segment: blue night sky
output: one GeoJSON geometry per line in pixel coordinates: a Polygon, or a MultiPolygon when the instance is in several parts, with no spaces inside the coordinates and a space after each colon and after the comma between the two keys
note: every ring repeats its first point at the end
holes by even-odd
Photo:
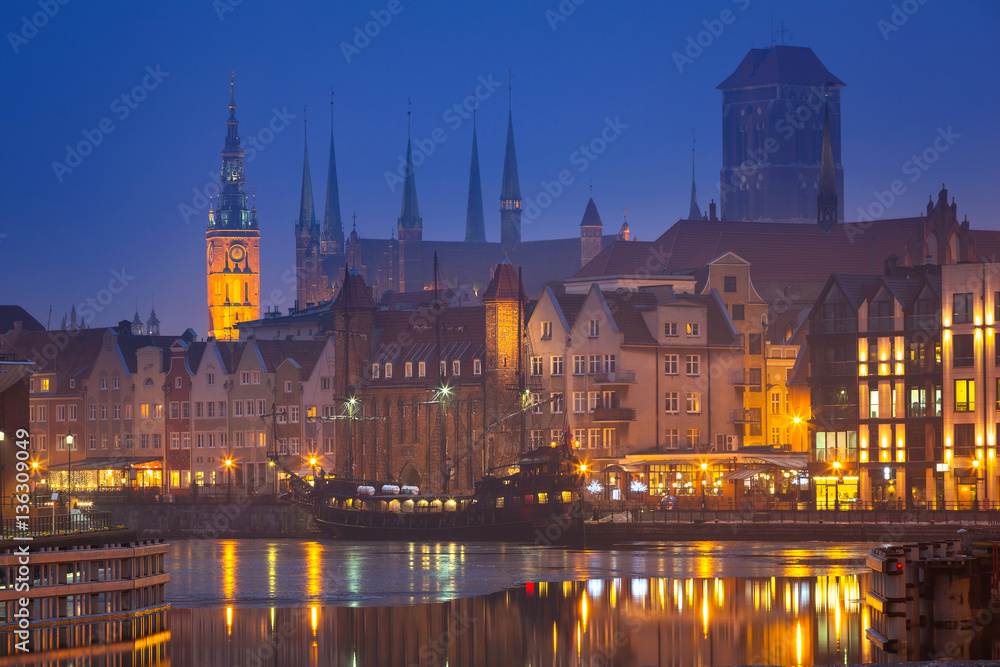
{"type": "Polygon", "coordinates": [[[128,284],[89,324],[105,326],[132,316],[136,301],[145,320],[154,294],[164,332],[205,331],[205,202],[194,195],[220,170],[230,70],[234,66],[241,138],[271,139],[246,165],[247,187],[255,189],[262,240],[262,295],[283,288],[294,298],[280,278],[294,263],[293,222],[298,213],[303,143],[303,106],[308,104],[310,153],[317,212],[323,213],[330,127],[329,90],[336,88],[335,131],[342,209],[348,229],[354,211],[361,236],[384,237],[396,226],[402,188],[386,184],[405,151],[407,97],[412,98],[413,140],[446,137],[415,171],[425,239],[463,239],[472,124],[447,111],[474,92],[481,79],[500,84],[479,106],[478,131],[488,239],[499,240],[499,195],[507,110],[507,71],[513,71],[513,109],[522,195],[533,200],[565,168],[575,179],[524,231],[525,239],[576,236],[591,184],[607,232],[618,227],[627,204],[630,226],[641,241],[654,239],[688,210],[692,129],[697,130],[699,202],[704,210],[717,194],[721,147],[721,93],[715,89],[752,47],[769,45],[772,25],[786,24],[785,43],[811,47],[831,72],[843,80],[843,153],[848,221],[898,178],[908,187],[885,217],[917,216],[944,181],[975,228],[995,228],[999,94],[993,71],[999,61],[1000,3],[907,0],[907,21],[884,37],[878,21],[891,25],[893,1],[805,2],[750,0],[672,3],[562,0],[573,14],[559,17],[559,0],[457,3],[399,0],[402,10],[363,48],[344,57],[343,46],[390,1],[268,3],[258,0],[66,3],[37,32],[23,22],[41,10],[38,0],[9,0],[0,7],[4,124],[0,253],[3,302],[21,304],[45,324],[51,305],[53,327],[70,308],[98,295],[124,268],[128,284]],[[950,126],[959,139],[914,183],[903,173],[903,164],[950,126]],[[673,57],[725,10],[735,18],[680,73],[673,57]],[[608,118],[628,126],[582,173],[573,153],[599,135],[608,118]],[[70,171],[53,168],[87,132],[101,142],[70,171]],[[120,101],[145,82],[140,101],[120,101]]]}

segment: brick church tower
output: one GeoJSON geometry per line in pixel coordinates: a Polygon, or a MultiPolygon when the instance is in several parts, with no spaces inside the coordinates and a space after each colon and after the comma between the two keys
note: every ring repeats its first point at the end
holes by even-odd
{"type": "Polygon", "coordinates": [[[221,154],[223,164],[220,178],[221,188],[217,210],[210,209],[206,234],[207,250],[207,275],[208,335],[220,340],[234,340],[239,338],[236,323],[260,319],[260,297],[259,230],[255,206],[248,211],[245,191],[244,154],[240,146],[234,96],[234,81],[231,75],[231,89],[225,146],[221,154]]]}
{"type": "Polygon", "coordinates": [[[843,221],[844,183],[841,156],[841,121],[840,90],[845,84],[827,70],[812,50],[806,47],[776,45],[769,48],[751,49],[735,71],[717,87],[723,94],[723,162],[720,179],[723,220],[735,221],[816,222],[826,109],[829,113],[828,128],[837,200],[842,204],[837,211],[838,221],[843,221]]]}

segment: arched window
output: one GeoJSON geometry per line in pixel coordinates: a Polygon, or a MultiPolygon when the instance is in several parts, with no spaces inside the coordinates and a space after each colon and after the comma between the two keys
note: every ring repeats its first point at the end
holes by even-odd
{"type": "Polygon", "coordinates": [[[939,260],[939,251],[937,238],[935,234],[930,234],[927,240],[927,260],[931,264],[937,265],[941,263],[939,260]]]}
{"type": "Polygon", "coordinates": [[[765,313],[761,315],[761,330],[766,332],[766,331],[768,327],[768,317],[767,313],[765,313]]]}
{"type": "Polygon", "coordinates": [[[948,263],[958,263],[961,259],[959,248],[959,243],[957,235],[952,235],[949,241],[949,252],[950,256],[948,259],[948,263]]]}
{"type": "Polygon", "coordinates": [[[145,387],[150,387],[154,386],[154,383],[152,378],[151,377],[147,377],[143,383],[145,387]]]}

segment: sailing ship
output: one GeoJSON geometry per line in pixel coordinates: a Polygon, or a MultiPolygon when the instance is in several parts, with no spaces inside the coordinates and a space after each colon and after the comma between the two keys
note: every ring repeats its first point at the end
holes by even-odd
{"type": "Polygon", "coordinates": [[[416,486],[400,486],[396,483],[317,476],[312,484],[289,470],[289,491],[282,497],[310,513],[327,537],[350,540],[452,541],[494,541],[564,543],[572,539],[582,527],[582,492],[585,481],[586,466],[567,447],[551,445],[531,449],[516,462],[478,480],[473,494],[424,494],[416,486]]]}

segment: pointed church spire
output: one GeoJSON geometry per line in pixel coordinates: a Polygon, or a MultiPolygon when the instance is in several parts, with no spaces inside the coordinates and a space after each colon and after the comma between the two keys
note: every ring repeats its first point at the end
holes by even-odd
{"type": "Polygon", "coordinates": [[[226,123],[227,131],[224,148],[221,153],[223,164],[220,176],[221,190],[219,194],[218,207],[210,216],[209,229],[243,230],[252,228],[251,221],[246,205],[246,196],[244,190],[245,180],[243,159],[244,155],[240,143],[234,93],[234,73],[231,68],[229,117],[226,123]]]}
{"type": "MultiPolygon", "coordinates": [[[[512,118],[511,84],[508,88],[509,98],[508,125],[501,192],[501,241],[506,248],[511,248],[521,241],[521,197],[517,167],[512,118]]],[[[513,74],[508,74],[511,79],[513,74]]]]}
{"type": "MultiPolygon", "coordinates": [[[[400,240],[420,240],[422,236],[422,220],[419,213],[410,135],[410,122],[411,110],[408,108],[407,114],[408,130],[408,135],[406,161],[406,169],[400,219],[398,221],[398,229],[400,233],[400,240]]],[[[408,107],[412,105],[408,99],[408,107]]]]}
{"type": "Polygon", "coordinates": [[[825,232],[829,233],[838,220],[838,201],[835,171],[832,149],[828,102],[825,106],[822,150],[817,203],[818,223],[825,232]]]}
{"type": "Polygon", "coordinates": [[[316,226],[315,212],[308,153],[307,126],[307,121],[304,120],[304,157],[302,177],[300,208],[300,212],[296,232],[301,235],[312,235],[316,226]]]}
{"type": "Polygon", "coordinates": [[[484,215],[476,126],[476,111],[474,107],[473,114],[474,123],[473,128],[472,153],[470,171],[465,242],[486,242],[484,215]]]}
{"type": "Polygon", "coordinates": [[[688,216],[688,219],[693,220],[700,220],[703,216],[697,203],[696,194],[695,169],[695,144],[696,140],[693,137],[692,142],[692,179],[690,205],[688,216]]]}
{"type": "Polygon", "coordinates": [[[343,252],[344,242],[344,232],[341,212],[334,145],[333,118],[333,92],[331,89],[331,126],[328,177],[324,220],[323,225],[323,251],[329,253],[336,253],[343,252]]]}

